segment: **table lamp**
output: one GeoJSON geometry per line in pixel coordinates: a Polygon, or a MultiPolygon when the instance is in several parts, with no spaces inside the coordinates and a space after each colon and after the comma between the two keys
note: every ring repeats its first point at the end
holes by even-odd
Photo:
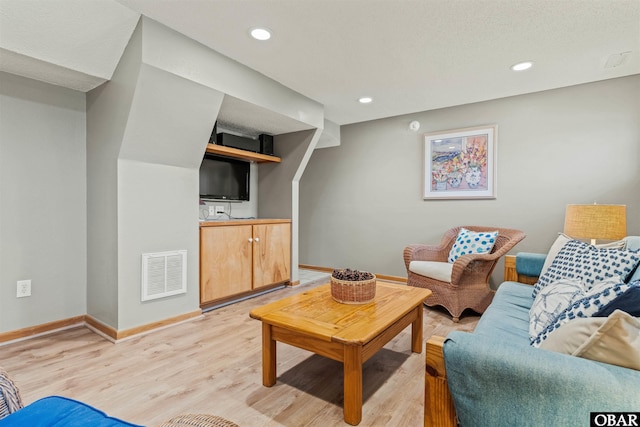
{"type": "Polygon", "coordinates": [[[606,205],[593,204],[589,205],[567,205],[565,214],[564,233],[575,239],[591,239],[591,244],[594,245],[597,239],[612,240],[618,240],[626,237],[626,205],[606,205]]]}

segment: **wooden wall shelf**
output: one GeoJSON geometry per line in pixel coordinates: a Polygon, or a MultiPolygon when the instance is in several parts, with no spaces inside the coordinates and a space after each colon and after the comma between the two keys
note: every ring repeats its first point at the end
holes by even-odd
{"type": "Polygon", "coordinates": [[[281,158],[274,156],[262,154],[220,145],[212,144],[208,144],[206,151],[207,153],[231,157],[237,158],[250,161],[263,162],[274,162],[279,163],[281,162],[281,158]]]}

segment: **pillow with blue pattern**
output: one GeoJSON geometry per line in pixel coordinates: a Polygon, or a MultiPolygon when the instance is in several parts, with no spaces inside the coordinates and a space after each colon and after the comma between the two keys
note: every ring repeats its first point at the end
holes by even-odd
{"type": "Polygon", "coordinates": [[[579,280],[571,279],[562,279],[557,282],[552,283],[542,289],[537,295],[529,311],[529,336],[531,340],[535,339],[537,335],[556,319],[565,309],[578,299],[584,297],[584,288],[579,280]]]}
{"type": "Polygon", "coordinates": [[[618,277],[624,282],[640,262],[640,252],[636,251],[605,248],[597,248],[592,245],[576,240],[570,240],[560,250],[547,270],[538,280],[533,289],[532,297],[535,298],[542,288],[561,279],[576,279],[581,281],[587,290],[595,283],[611,277],[618,277]]]}
{"type": "Polygon", "coordinates": [[[620,310],[625,312],[634,317],[640,317],[640,280],[629,282],[629,288],[621,295],[596,312],[592,317],[607,317],[616,310],[620,310]]]}
{"type": "Polygon", "coordinates": [[[531,340],[531,346],[538,347],[549,335],[549,334],[571,320],[578,318],[584,318],[591,317],[597,312],[628,290],[631,285],[623,282],[617,277],[610,277],[600,282],[593,284],[589,290],[585,290],[582,296],[576,299],[556,317],[556,319],[543,329],[536,337],[531,340]]]}
{"type": "Polygon", "coordinates": [[[459,232],[457,237],[449,253],[448,262],[453,263],[460,256],[468,254],[477,254],[490,253],[495,243],[499,231],[483,232],[474,232],[462,227],[459,232]]]}

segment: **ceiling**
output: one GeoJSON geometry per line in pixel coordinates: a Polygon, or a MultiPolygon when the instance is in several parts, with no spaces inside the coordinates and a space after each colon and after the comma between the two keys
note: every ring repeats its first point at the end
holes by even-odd
{"type": "Polygon", "coordinates": [[[557,88],[640,73],[640,0],[170,0],[0,0],[0,70],[87,92],[110,78],[141,14],[160,22],[324,105],[325,118],[341,125],[557,88]],[[248,34],[249,28],[266,26],[274,33],[270,41],[254,41],[248,34]],[[521,72],[512,72],[509,66],[524,60],[534,61],[533,69],[521,72]],[[615,62],[611,55],[629,52],[617,66],[606,66],[607,61],[615,62]],[[371,104],[361,105],[357,101],[362,95],[374,98],[371,104]]]}

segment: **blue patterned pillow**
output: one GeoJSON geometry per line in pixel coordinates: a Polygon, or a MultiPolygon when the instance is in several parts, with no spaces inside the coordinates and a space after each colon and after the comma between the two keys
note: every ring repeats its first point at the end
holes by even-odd
{"type": "Polygon", "coordinates": [[[557,318],[540,332],[531,342],[531,346],[538,347],[549,335],[549,334],[571,320],[578,318],[584,318],[591,317],[609,303],[627,291],[630,285],[621,281],[619,278],[609,278],[601,282],[594,284],[589,291],[585,292],[581,298],[577,299],[557,316],[557,318]]]}
{"type": "Polygon", "coordinates": [[[537,295],[530,309],[529,336],[531,340],[535,339],[549,324],[553,323],[562,312],[574,302],[579,299],[585,296],[584,288],[579,280],[565,279],[550,284],[542,289],[537,295]]]}
{"type": "Polygon", "coordinates": [[[535,298],[540,290],[551,283],[567,278],[580,280],[587,290],[595,283],[610,277],[619,277],[624,282],[640,261],[640,254],[636,251],[615,249],[597,248],[589,244],[575,240],[570,240],[561,249],[545,273],[540,277],[533,290],[532,296],[535,298]]]}
{"type": "Polygon", "coordinates": [[[635,317],[640,317],[640,280],[629,282],[629,287],[626,292],[616,298],[593,315],[593,317],[607,317],[616,310],[621,310],[635,317]]]}
{"type": "Polygon", "coordinates": [[[474,232],[461,227],[461,229],[449,253],[448,262],[453,263],[460,256],[468,254],[475,254],[490,253],[495,243],[498,231],[488,232],[474,232]]]}

